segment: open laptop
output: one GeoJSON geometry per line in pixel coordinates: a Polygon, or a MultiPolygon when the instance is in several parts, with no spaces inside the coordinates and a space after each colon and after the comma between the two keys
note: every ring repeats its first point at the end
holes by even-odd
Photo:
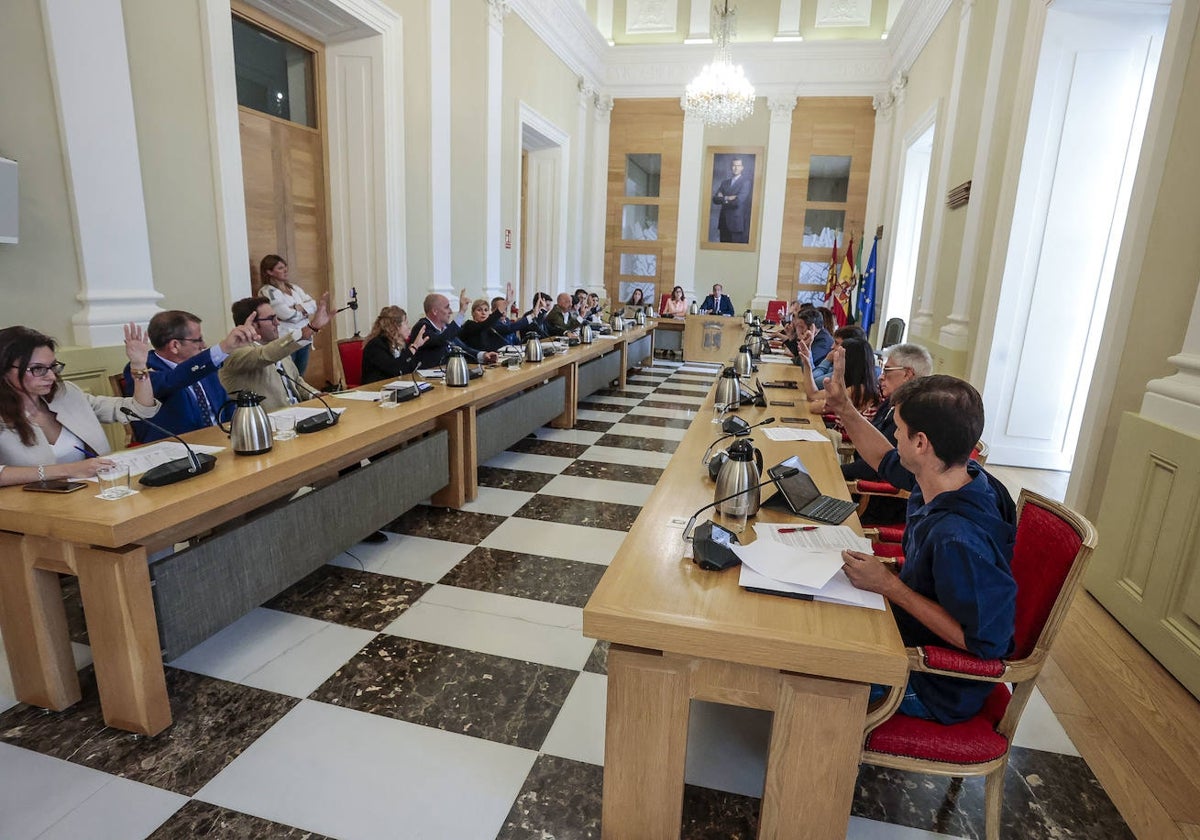
{"type": "Polygon", "coordinates": [[[779,490],[778,494],[795,514],[813,520],[829,524],[840,524],[857,509],[857,502],[833,498],[822,494],[806,470],[799,456],[792,456],[768,470],[768,475],[775,479],[779,490]],[[778,478],[778,473],[794,467],[800,470],[795,475],[782,479],[778,478]]]}

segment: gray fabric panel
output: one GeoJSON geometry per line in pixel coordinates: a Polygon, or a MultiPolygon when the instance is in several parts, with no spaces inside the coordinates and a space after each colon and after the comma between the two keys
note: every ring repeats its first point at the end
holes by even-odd
{"type": "Polygon", "coordinates": [[[250,519],[187,550],[166,557],[149,566],[161,640],[168,662],[244,615],[449,483],[447,433],[441,430],[343,476],[331,484],[253,515],[250,519]]]}
{"type": "Polygon", "coordinates": [[[630,368],[639,367],[643,360],[652,356],[652,335],[647,335],[629,344],[627,357],[630,368]]]}
{"type": "Polygon", "coordinates": [[[476,430],[478,458],[480,463],[507,449],[511,445],[563,413],[565,409],[565,382],[560,378],[554,378],[545,384],[510,397],[479,412],[477,417],[476,430]]]}
{"type": "Polygon", "coordinates": [[[682,351],[683,337],[683,331],[662,329],[656,329],[653,335],[653,342],[656,350],[682,351]]]}
{"type": "Polygon", "coordinates": [[[578,394],[580,401],[600,389],[609,387],[612,382],[620,377],[620,353],[616,349],[602,357],[585,363],[580,366],[578,374],[578,394]]]}

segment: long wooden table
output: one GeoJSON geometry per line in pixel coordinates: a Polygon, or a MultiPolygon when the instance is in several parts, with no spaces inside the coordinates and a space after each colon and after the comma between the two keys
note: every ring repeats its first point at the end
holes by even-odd
{"type": "MultiPolygon", "coordinates": [[[[691,698],[773,711],[774,715],[760,823],[759,838],[843,838],[847,828],[865,721],[869,683],[902,685],[908,671],[904,649],[891,613],[747,592],[738,587],[738,569],[708,573],[684,558],[681,521],[713,499],[713,484],[700,462],[706,447],[717,437],[710,394],[584,611],[584,635],[610,641],[602,833],[607,838],[676,838],[680,830],[689,706],[691,698]]],[[[829,443],[774,443],[759,430],[752,436],[768,467],[798,453],[825,494],[848,498],[829,443]]],[[[796,407],[742,408],[739,414],[752,423],[771,415],[812,417],[807,428],[823,429],[820,419],[809,414],[802,390],[767,390],[768,399],[795,400],[796,407]]],[[[795,379],[795,367],[764,366],[762,380],[795,379]]],[[[779,521],[794,518],[763,508],[758,521],[779,521]]],[[[741,541],[754,539],[749,526],[741,541]]]]}
{"type": "MultiPolygon", "coordinates": [[[[0,489],[0,622],[17,699],[52,710],[62,710],[81,699],[80,686],[72,656],[58,574],[78,576],[105,722],[110,726],[153,736],[172,722],[147,562],[151,552],[211,531],[288,497],[303,486],[339,481],[339,473],[406,442],[443,429],[448,432],[450,482],[435,501],[456,505],[475,497],[475,419],[480,408],[557,378],[565,379],[570,400],[560,422],[574,423],[574,386],[580,367],[606,353],[620,352],[621,382],[629,365],[628,347],[646,337],[647,329],[630,329],[616,339],[602,340],[518,369],[494,369],[465,388],[449,388],[439,384],[419,398],[387,411],[372,403],[340,401],[345,411],[336,427],[279,444],[263,455],[241,457],[223,451],[213,471],[183,483],[159,488],[140,487],[137,494],[115,502],[100,501],[89,488],[64,497],[22,492],[18,486],[0,489]]],[[[227,447],[227,438],[211,427],[185,436],[191,442],[227,447]]]]}

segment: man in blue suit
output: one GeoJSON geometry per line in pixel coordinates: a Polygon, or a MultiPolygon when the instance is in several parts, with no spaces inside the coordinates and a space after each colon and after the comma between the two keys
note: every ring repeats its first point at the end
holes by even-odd
{"type": "Polygon", "coordinates": [[[726,316],[734,316],[735,312],[731,299],[723,294],[723,286],[719,284],[713,284],[712,293],[705,298],[699,310],[701,314],[714,314],[726,316]]]}
{"type": "MultiPolygon", "coordinates": [[[[179,434],[214,425],[218,411],[228,397],[219,381],[217,371],[231,351],[254,342],[259,338],[251,320],[234,328],[217,346],[207,347],[201,333],[201,319],[191,313],[179,310],[159,312],[149,322],[147,334],[154,349],[148,356],[147,365],[155,396],[163,405],[154,419],[156,424],[179,434]]],[[[163,433],[145,424],[134,422],[134,438],[140,442],[148,442],[165,438],[163,433]]],[[[126,387],[131,390],[133,386],[133,375],[128,364],[124,372],[126,387]]]]}
{"type": "Polygon", "coordinates": [[[743,160],[735,157],[731,163],[731,175],[720,184],[712,199],[713,204],[719,206],[718,230],[720,243],[749,243],[749,225],[752,195],[752,176],[743,174],[743,160]]]}

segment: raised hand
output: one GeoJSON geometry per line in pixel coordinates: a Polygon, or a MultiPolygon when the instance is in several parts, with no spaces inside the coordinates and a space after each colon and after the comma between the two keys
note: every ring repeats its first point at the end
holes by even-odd
{"type": "Polygon", "coordinates": [[[124,326],[124,341],[126,353],[132,368],[140,370],[145,370],[148,356],[152,347],[147,338],[144,329],[138,325],[132,322],[124,326]]]}
{"type": "Polygon", "coordinates": [[[323,328],[331,319],[331,314],[329,311],[329,292],[327,291],[322,295],[318,301],[317,310],[310,319],[310,326],[316,330],[323,328]]]}
{"type": "Polygon", "coordinates": [[[831,350],[829,356],[832,360],[832,375],[824,380],[825,405],[826,409],[839,414],[844,411],[853,409],[853,405],[849,397],[845,381],[845,352],[842,347],[838,346],[831,350]]]}
{"type": "Polygon", "coordinates": [[[460,313],[468,310],[471,300],[465,288],[461,292],[459,299],[459,309],[460,313]]]}
{"type": "Polygon", "coordinates": [[[248,317],[244,323],[235,327],[220,343],[221,348],[227,353],[234,349],[251,344],[260,338],[254,324],[257,313],[253,311],[248,317]]]}
{"type": "Polygon", "coordinates": [[[430,339],[425,333],[425,326],[423,323],[416,334],[411,334],[408,340],[408,346],[410,351],[414,352],[418,350],[430,339]]]}

